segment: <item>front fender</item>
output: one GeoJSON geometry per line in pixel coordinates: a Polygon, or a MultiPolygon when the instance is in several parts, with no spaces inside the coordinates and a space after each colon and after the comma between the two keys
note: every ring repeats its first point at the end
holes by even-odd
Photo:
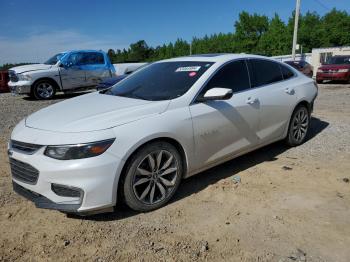
{"type": "Polygon", "coordinates": [[[186,168],[187,172],[191,171],[193,166],[195,166],[193,133],[192,120],[189,112],[188,107],[178,108],[179,109],[172,110],[143,119],[113,128],[116,138],[116,142],[112,145],[115,147],[113,150],[119,158],[123,159],[123,161],[127,161],[134,152],[143,145],[155,139],[169,139],[175,141],[182,149],[185,156],[186,168]]]}
{"type": "Polygon", "coordinates": [[[48,70],[42,70],[34,71],[28,75],[32,76],[31,77],[32,79],[32,84],[33,84],[39,80],[44,79],[49,79],[54,80],[60,90],[62,90],[62,87],[60,78],[60,74],[58,68],[55,67],[48,70]]]}

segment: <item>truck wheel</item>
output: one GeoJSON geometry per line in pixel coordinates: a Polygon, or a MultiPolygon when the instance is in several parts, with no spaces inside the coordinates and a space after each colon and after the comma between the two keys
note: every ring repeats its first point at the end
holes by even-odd
{"type": "Polygon", "coordinates": [[[317,82],[316,80],[317,84],[322,84],[323,82],[323,80],[317,80],[317,82]]]}
{"type": "Polygon", "coordinates": [[[39,100],[47,100],[53,98],[56,92],[56,88],[52,81],[48,80],[40,80],[34,84],[32,88],[32,93],[35,98],[39,100]]]}

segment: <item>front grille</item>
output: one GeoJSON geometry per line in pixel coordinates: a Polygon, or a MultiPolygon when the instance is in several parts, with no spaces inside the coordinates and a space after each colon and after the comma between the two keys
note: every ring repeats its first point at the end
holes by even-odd
{"type": "Polygon", "coordinates": [[[339,71],[337,69],[331,70],[333,69],[324,69],[323,72],[326,73],[336,73],[339,71]]]}
{"type": "Polygon", "coordinates": [[[11,139],[10,144],[11,149],[13,149],[22,153],[29,154],[33,154],[38,151],[41,147],[44,147],[41,145],[33,144],[12,140],[11,139]]]}
{"type": "Polygon", "coordinates": [[[39,173],[39,171],[30,165],[12,158],[9,159],[11,170],[12,176],[17,180],[27,183],[32,184],[36,184],[38,179],[39,173]]]}
{"type": "Polygon", "coordinates": [[[9,70],[8,72],[10,81],[13,82],[17,82],[19,80],[17,74],[16,75],[15,71],[9,70]]]}

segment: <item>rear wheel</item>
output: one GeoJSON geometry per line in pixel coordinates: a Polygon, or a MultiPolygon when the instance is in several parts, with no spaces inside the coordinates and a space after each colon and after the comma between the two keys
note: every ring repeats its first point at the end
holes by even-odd
{"type": "Polygon", "coordinates": [[[53,98],[56,92],[56,88],[52,81],[46,80],[40,80],[33,85],[32,90],[32,94],[36,99],[41,100],[47,100],[53,98]]]}
{"type": "Polygon", "coordinates": [[[127,169],[125,178],[123,184],[123,191],[126,204],[132,209],[138,211],[150,211],[158,208],[166,204],[174,194],[180,183],[183,172],[181,156],[174,146],[165,142],[155,142],[144,147],[133,156],[127,169]]]}
{"type": "Polygon", "coordinates": [[[308,109],[303,105],[299,105],[294,111],[292,115],[292,117],[290,121],[288,133],[286,140],[287,144],[290,146],[297,146],[301,144],[305,141],[309,127],[310,119],[310,115],[308,109]]]}

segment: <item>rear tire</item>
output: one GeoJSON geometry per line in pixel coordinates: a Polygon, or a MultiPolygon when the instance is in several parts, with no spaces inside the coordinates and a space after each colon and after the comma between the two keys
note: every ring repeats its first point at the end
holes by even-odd
{"type": "Polygon", "coordinates": [[[124,200],[127,206],[136,211],[146,212],[157,209],[165,205],[172,197],[175,193],[180,183],[183,173],[183,168],[181,156],[174,146],[166,142],[154,142],[143,147],[132,157],[126,170],[124,181],[121,181],[124,200]]]}
{"type": "Polygon", "coordinates": [[[291,118],[289,126],[288,133],[286,139],[286,143],[290,146],[294,147],[299,145],[305,142],[309,128],[310,122],[310,115],[309,111],[306,106],[302,105],[299,105],[294,111],[291,118]]]}
{"type": "Polygon", "coordinates": [[[45,80],[40,80],[34,83],[33,88],[32,86],[31,94],[35,99],[40,100],[48,100],[53,98],[56,92],[56,86],[52,81],[44,79],[45,80]]]}

